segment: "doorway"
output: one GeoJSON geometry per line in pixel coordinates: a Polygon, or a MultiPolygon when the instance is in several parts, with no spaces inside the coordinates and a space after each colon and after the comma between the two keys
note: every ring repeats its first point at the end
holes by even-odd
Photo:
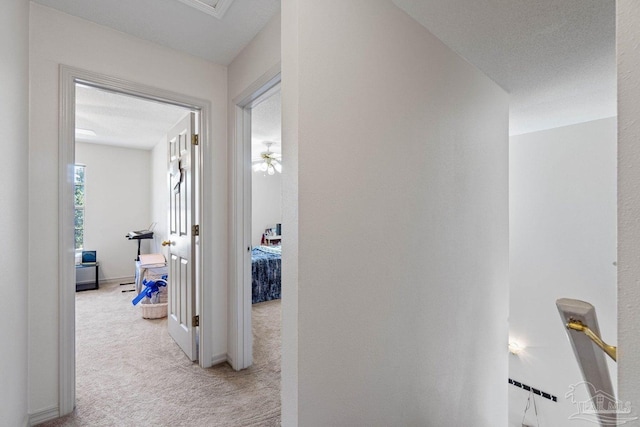
{"type": "Polygon", "coordinates": [[[252,109],[268,98],[280,91],[280,65],[278,64],[247,88],[243,93],[233,100],[235,127],[235,136],[231,150],[232,181],[231,235],[229,307],[230,312],[228,334],[229,339],[228,352],[228,361],[235,370],[245,369],[253,364],[252,294],[252,194],[252,109]]]}
{"type": "MultiPolygon", "coordinates": [[[[75,156],[77,165],[75,196],[74,234],[77,276],[91,272],[91,288],[83,284],[82,277],[76,277],[76,287],[90,291],[76,299],[76,303],[92,304],[91,295],[100,300],[106,297],[104,286],[120,283],[119,287],[111,286],[121,305],[147,319],[165,318],[170,310],[169,326],[178,323],[173,320],[181,293],[177,291],[176,274],[169,274],[169,251],[160,243],[176,236],[168,236],[167,206],[173,205],[172,192],[167,187],[167,154],[171,145],[175,152],[173,133],[183,132],[185,120],[190,124],[197,113],[185,108],[76,83],[76,99],[75,156]],[[159,286],[150,299],[135,296],[147,288],[142,284],[145,280],[164,285],[163,276],[171,286],[159,286]],[[173,307],[167,307],[170,292],[173,307]],[[91,262],[84,262],[87,254],[91,255],[91,262]],[[148,305],[152,300],[158,305],[148,305]]],[[[193,361],[196,340],[188,337],[195,331],[190,327],[169,329],[172,337],[193,361]]],[[[77,326],[85,327],[96,320],[93,315],[81,316],[82,310],[77,310],[77,326]]],[[[99,319],[103,329],[115,329],[115,319],[108,316],[99,319]]],[[[102,350],[107,353],[115,345],[123,345],[113,342],[102,350]]],[[[191,142],[182,141],[183,148],[191,148],[191,142]]],[[[83,347],[78,347],[78,355],[82,354],[83,347]]],[[[185,308],[191,310],[191,304],[184,304],[185,308]]],[[[185,178],[183,187],[190,183],[185,178]]],[[[194,178],[197,170],[191,168],[194,178]]]]}
{"type": "Polygon", "coordinates": [[[252,363],[256,366],[264,365],[266,360],[279,364],[281,351],[282,243],[282,181],[281,108],[280,85],[276,85],[273,89],[258,98],[251,108],[251,251],[250,270],[245,273],[251,280],[251,290],[244,295],[251,302],[252,354],[252,363]]]}
{"type": "MultiPolygon", "coordinates": [[[[60,286],[59,309],[60,314],[59,333],[60,373],[60,414],[71,413],[75,404],[75,275],[74,206],[74,173],[76,142],[76,88],[80,85],[101,90],[173,106],[200,113],[197,122],[199,134],[199,148],[202,154],[201,164],[201,172],[197,181],[196,190],[200,199],[209,174],[209,164],[207,155],[209,150],[209,125],[211,106],[209,102],[195,98],[109,77],[100,74],[62,66],[60,74],[61,104],[59,145],[60,149],[60,219],[59,230],[61,254],[59,262],[60,280],[65,286],[60,286]]],[[[196,308],[200,323],[199,330],[201,338],[199,343],[198,356],[200,367],[211,367],[212,359],[206,356],[211,354],[211,341],[207,335],[210,329],[207,322],[210,318],[209,310],[204,301],[208,300],[207,290],[202,284],[208,273],[198,260],[194,275],[196,292],[199,296],[196,302],[196,308]]],[[[204,240],[208,237],[207,208],[201,202],[195,210],[195,216],[202,226],[200,239],[204,240]]],[[[206,244],[198,245],[195,256],[197,260],[202,259],[207,249],[206,244]]]]}

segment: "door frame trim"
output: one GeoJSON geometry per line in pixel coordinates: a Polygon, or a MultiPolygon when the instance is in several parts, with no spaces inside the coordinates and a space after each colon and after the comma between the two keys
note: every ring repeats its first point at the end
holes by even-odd
{"type": "Polygon", "coordinates": [[[73,411],[75,404],[75,360],[75,271],[74,267],[75,247],[73,236],[73,166],[75,162],[75,84],[80,83],[95,87],[142,98],[185,107],[199,112],[200,155],[199,162],[199,206],[196,210],[196,216],[201,226],[199,251],[196,255],[196,288],[199,295],[197,310],[200,317],[199,338],[199,365],[206,368],[212,366],[211,315],[206,309],[208,305],[203,302],[210,300],[210,289],[203,285],[211,275],[205,268],[202,261],[210,253],[212,216],[210,204],[204,202],[204,195],[211,180],[210,149],[211,133],[211,116],[212,106],[210,101],[161,89],[114,77],[61,64],[59,68],[59,134],[58,139],[59,167],[58,230],[59,252],[59,298],[58,302],[59,320],[58,350],[59,356],[59,415],[63,416],[73,411]]]}
{"type": "Polygon", "coordinates": [[[230,249],[229,257],[230,261],[229,301],[230,319],[228,327],[229,343],[228,348],[229,362],[234,370],[249,368],[253,363],[252,355],[251,278],[251,225],[252,221],[251,202],[251,108],[258,101],[281,83],[281,63],[278,62],[237,96],[232,101],[234,118],[233,122],[235,133],[231,140],[230,154],[231,182],[231,211],[229,217],[231,222],[230,249]]]}

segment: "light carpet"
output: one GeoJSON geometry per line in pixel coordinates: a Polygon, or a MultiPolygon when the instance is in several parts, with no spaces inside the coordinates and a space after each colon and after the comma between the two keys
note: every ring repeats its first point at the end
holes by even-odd
{"type": "Polygon", "coordinates": [[[101,286],[99,290],[76,293],[76,339],[77,367],[76,409],[68,416],[42,424],[47,427],[78,426],[280,426],[280,333],[281,317],[279,300],[253,305],[254,365],[248,369],[235,373],[227,363],[204,370],[188,359],[167,333],[167,319],[146,320],[141,317],[141,309],[130,304],[135,293],[123,293],[117,283],[101,286]]]}

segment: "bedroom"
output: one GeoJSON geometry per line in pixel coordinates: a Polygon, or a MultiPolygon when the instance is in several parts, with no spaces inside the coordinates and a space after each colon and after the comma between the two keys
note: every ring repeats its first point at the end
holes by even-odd
{"type": "MultiPolygon", "coordinates": [[[[76,227],[79,231],[80,240],[76,239],[76,249],[93,250],[97,252],[97,260],[100,264],[99,273],[100,284],[130,282],[135,272],[138,240],[127,241],[126,235],[129,231],[153,228],[153,238],[139,241],[142,254],[163,253],[161,243],[166,236],[167,212],[166,165],[166,135],[170,128],[189,112],[186,108],[141,99],[83,85],[76,85],[76,163],[85,166],[86,203],[83,214],[77,215],[76,227]]],[[[86,282],[86,277],[79,277],[77,282],[86,282]]],[[[129,286],[122,289],[130,291],[134,288],[129,286]]],[[[87,272],[81,271],[79,275],[86,276],[87,272]]]]}
{"type": "Polygon", "coordinates": [[[251,108],[252,172],[251,188],[252,218],[251,234],[252,250],[252,304],[261,302],[280,299],[281,277],[281,248],[282,236],[281,232],[282,214],[282,173],[281,132],[281,98],[278,86],[276,94],[269,92],[251,108]]]}
{"type": "MultiPolygon", "coordinates": [[[[168,252],[160,244],[167,236],[168,221],[167,152],[168,133],[191,112],[187,108],[127,95],[84,84],[75,84],[75,148],[76,170],[83,169],[75,176],[82,178],[80,186],[76,183],[75,231],[76,253],[76,347],[77,351],[76,380],[80,411],[86,407],[87,400],[102,395],[95,385],[135,374],[124,361],[133,357],[140,349],[139,345],[132,345],[131,339],[144,344],[149,357],[156,358],[167,351],[159,351],[167,342],[174,345],[167,333],[166,304],[150,305],[132,304],[141,288],[142,279],[157,279],[153,273],[168,269],[165,262],[168,252]],[[160,268],[141,268],[136,261],[138,254],[158,253],[164,266],[160,268]],[[153,229],[151,239],[128,239],[129,232],[143,229],[153,229]],[[163,329],[162,339],[135,339],[136,335],[149,334],[159,328],[163,329]],[[85,264],[81,254],[93,251],[97,262],[85,264]],[[133,277],[141,273],[137,284],[133,277]],[[101,377],[108,372],[108,378],[101,377]]],[[[167,294],[165,287],[158,301],[164,304],[167,294]]],[[[132,386],[144,387],[143,383],[132,386]]],[[[142,303],[150,302],[145,298],[142,303]]]]}

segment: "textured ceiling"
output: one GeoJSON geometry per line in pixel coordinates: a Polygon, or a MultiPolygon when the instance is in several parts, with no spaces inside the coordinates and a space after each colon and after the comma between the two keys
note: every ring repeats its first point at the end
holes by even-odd
{"type": "MultiPolygon", "coordinates": [[[[95,132],[95,135],[76,134],[76,141],[148,150],[166,137],[168,130],[190,111],[184,108],[76,84],[76,129],[95,132]]],[[[265,141],[273,142],[270,151],[281,154],[281,96],[279,91],[252,108],[252,158],[260,159],[260,153],[266,150],[265,141]]]]}
{"type": "Polygon", "coordinates": [[[242,49],[280,9],[280,0],[235,0],[228,9],[222,19],[207,14],[177,0],[90,0],[85,1],[73,0],[33,0],[36,2],[85,19],[174,49],[183,51],[219,64],[228,65],[242,49]]]}
{"type": "MultiPolygon", "coordinates": [[[[593,120],[616,115],[615,7],[613,0],[394,0],[396,4],[433,33],[452,49],[481,70],[511,94],[510,131],[513,135],[593,120]]],[[[113,0],[91,1],[65,0],[33,0],[40,3],[112,28],[222,64],[228,64],[280,8],[280,0],[235,0],[221,21],[176,0],[113,0]]]]}
{"type": "Polygon", "coordinates": [[[452,49],[481,70],[511,94],[510,119],[510,134],[518,134],[616,115],[615,4],[613,0],[392,0],[401,8],[433,33],[452,49]]]}
{"type": "Polygon", "coordinates": [[[166,137],[167,132],[190,110],[185,108],[157,102],[89,87],[76,85],[76,128],[95,132],[95,136],[76,134],[76,141],[149,150],[166,137]]]}

